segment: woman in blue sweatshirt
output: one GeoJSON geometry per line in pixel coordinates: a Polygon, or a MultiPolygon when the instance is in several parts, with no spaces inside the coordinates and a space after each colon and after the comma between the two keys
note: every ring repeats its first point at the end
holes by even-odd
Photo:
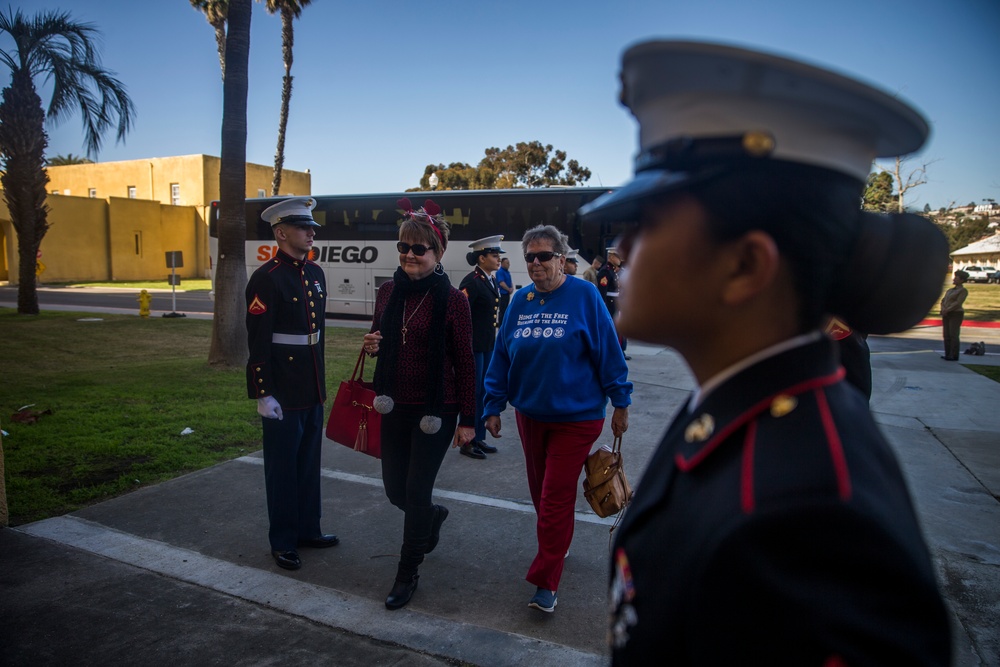
{"type": "Polygon", "coordinates": [[[612,431],[617,437],[627,430],[632,385],[627,379],[627,368],[612,319],[595,286],[584,280],[568,280],[563,270],[569,239],[550,224],[529,229],[521,241],[531,285],[515,292],[503,321],[485,380],[485,405],[486,429],[495,437],[500,437],[500,414],[509,402],[513,407],[526,462],[528,485],[537,516],[538,551],[525,579],[538,588],[528,605],[546,612],[554,611],[565,556],[572,540],[577,487],[584,462],[603,428],[608,400],[613,404],[612,431]]]}

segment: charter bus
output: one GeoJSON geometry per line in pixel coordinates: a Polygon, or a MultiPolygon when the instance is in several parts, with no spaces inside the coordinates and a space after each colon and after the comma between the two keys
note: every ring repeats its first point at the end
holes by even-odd
{"type": "MultiPolygon", "coordinates": [[[[510,270],[516,288],[529,282],[519,240],[527,229],[539,224],[552,224],[568,235],[571,247],[580,251],[580,273],[597,254],[603,255],[622,228],[617,224],[581,224],[577,212],[581,206],[608,192],[609,188],[553,187],[549,188],[498,190],[458,190],[373,194],[313,196],[317,203],[312,215],[318,224],[311,258],[325,270],[328,290],[327,317],[370,318],[373,314],[376,291],[382,283],[391,279],[398,265],[398,229],[404,212],[395,203],[402,197],[409,198],[414,208],[419,208],[428,197],[440,206],[451,227],[448,249],[442,263],[455,287],[471,269],[466,259],[470,243],[480,238],[500,234],[504,236],[502,247],[511,261],[510,270]]],[[[270,226],[259,217],[264,209],[285,197],[247,199],[245,203],[247,276],[277,252],[270,226]]],[[[213,282],[218,250],[218,205],[217,201],[211,203],[209,226],[210,263],[213,282]]]]}

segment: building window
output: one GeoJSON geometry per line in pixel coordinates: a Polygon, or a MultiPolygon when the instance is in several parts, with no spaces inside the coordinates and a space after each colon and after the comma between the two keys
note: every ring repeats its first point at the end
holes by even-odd
{"type": "Polygon", "coordinates": [[[258,198],[262,198],[266,197],[266,193],[264,189],[259,189],[258,188],[257,193],[258,198]]]}
{"type": "Polygon", "coordinates": [[[88,194],[89,198],[96,198],[97,196],[97,190],[94,188],[89,188],[88,190],[88,194]]]}
{"type": "Polygon", "coordinates": [[[136,186],[128,186],[127,189],[127,195],[129,199],[135,199],[137,195],[137,191],[136,186]]]}
{"type": "Polygon", "coordinates": [[[180,192],[180,185],[177,183],[170,183],[171,202],[169,202],[173,205],[181,205],[180,192]]]}
{"type": "Polygon", "coordinates": [[[142,257],[142,231],[134,231],[135,253],[138,257],[142,257]]]}

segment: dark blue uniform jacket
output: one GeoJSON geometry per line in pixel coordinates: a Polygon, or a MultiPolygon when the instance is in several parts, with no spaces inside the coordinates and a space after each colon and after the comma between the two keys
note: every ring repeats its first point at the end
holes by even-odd
{"type": "Polygon", "coordinates": [[[477,266],[476,269],[465,276],[460,284],[459,288],[468,298],[472,318],[473,334],[472,341],[473,353],[492,353],[495,346],[497,319],[500,295],[498,290],[493,287],[487,275],[477,266]]]}
{"type": "Polygon", "coordinates": [[[325,401],[324,334],[326,291],[325,274],[315,262],[297,260],[279,250],[274,258],[257,269],[251,276],[246,289],[249,358],[246,373],[249,398],[274,396],[284,410],[309,408],[325,401]],[[289,345],[271,342],[273,333],[298,335],[319,334],[319,341],[314,345],[289,345]]]}
{"type": "Polygon", "coordinates": [[[946,665],[949,659],[949,627],[931,563],[897,460],[871,417],[866,399],[843,378],[832,340],[824,338],[761,361],[725,381],[689,414],[684,411],[671,425],[650,462],[616,535],[612,564],[610,637],[615,665],[946,665]]]}

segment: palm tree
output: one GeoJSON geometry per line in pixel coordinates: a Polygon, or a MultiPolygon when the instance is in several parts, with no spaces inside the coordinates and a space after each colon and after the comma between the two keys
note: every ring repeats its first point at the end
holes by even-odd
{"type": "Polygon", "coordinates": [[[35,272],[38,248],[48,228],[45,189],[48,179],[44,166],[44,155],[48,139],[44,126],[45,121],[57,122],[78,108],[83,121],[85,143],[88,155],[97,155],[106,131],[117,124],[117,139],[122,141],[130,127],[135,110],[123,84],[102,68],[94,43],[99,34],[94,25],[72,21],[69,12],[43,11],[29,19],[19,10],[8,9],[8,14],[0,13],[0,37],[8,34],[14,43],[11,52],[0,48],[0,60],[11,70],[11,82],[2,92],[0,107],[0,160],[4,172],[0,178],[13,225],[18,237],[19,271],[18,314],[39,314],[35,272]],[[46,113],[33,81],[40,76],[51,81],[52,96],[46,113]]]}
{"type": "Polygon", "coordinates": [[[208,22],[214,28],[223,82],[225,81],[226,65],[226,23],[228,11],[228,0],[190,0],[191,6],[205,14],[208,22]]]}
{"type": "Polygon", "coordinates": [[[281,183],[284,155],[285,138],[292,88],[292,77],[290,73],[293,61],[293,45],[294,41],[293,20],[299,17],[303,8],[309,5],[312,0],[266,0],[266,10],[271,14],[280,13],[282,24],[282,53],[285,72],[283,80],[278,136],[272,185],[272,196],[278,196],[281,183]]]}
{"type": "Polygon", "coordinates": [[[209,364],[227,367],[238,367],[244,365],[248,356],[245,333],[245,306],[243,290],[247,280],[245,261],[246,222],[245,212],[248,70],[252,0],[230,0],[228,9],[226,45],[228,71],[224,80],[220,178],[220,208],[218,238],[219,251],[215,277],[215,301],[209,364]]]}
{"type": "Polygon", "coordinates": [[[85,164],[90,164],[94,162],[86,157],[73,155],[71,152],[65,155],[57,155],[47,159],[45,163],[49,166],[61,166],[85,164]]]}

